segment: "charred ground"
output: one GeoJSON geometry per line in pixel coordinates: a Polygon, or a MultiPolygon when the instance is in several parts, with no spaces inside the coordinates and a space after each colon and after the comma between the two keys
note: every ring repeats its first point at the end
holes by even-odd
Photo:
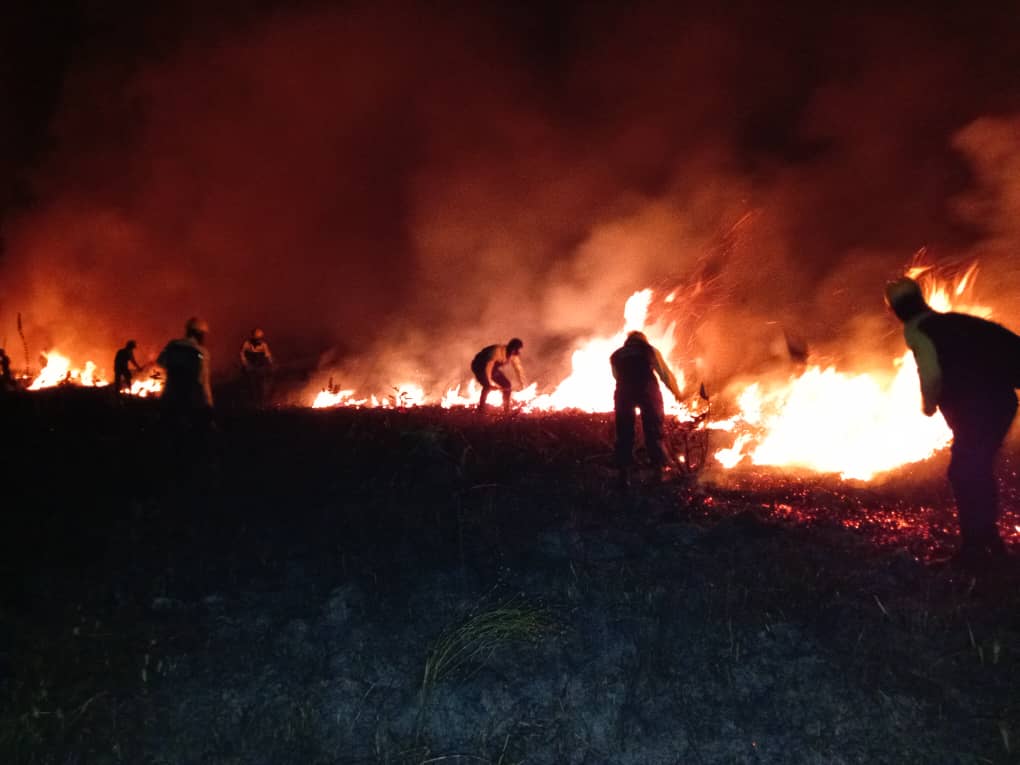
{"type": "MultiPolygon", "coordinates": [[[[223,414],[216,434],[193,459],[165,440],[152,402],[113,403],[99,391],[61,390],[3,400],[5,476],[2,521],[3,600],[0,639],[0,753],[10,763],[416,763],[1014,762],[1020,745],[1020,594],[1016,570],[977,581],[930,562],[954,545],[951,506],[936,464],[880,486],[846,486],[834,481],[760,473],[680,479],[620,495],[613,486],[609,416],[562,414],[481,421],[469,412],[337,410],[223,414]]],[[[1004,469],[1009,526],[1019,523],[1014,454],[1004,469]]]]}

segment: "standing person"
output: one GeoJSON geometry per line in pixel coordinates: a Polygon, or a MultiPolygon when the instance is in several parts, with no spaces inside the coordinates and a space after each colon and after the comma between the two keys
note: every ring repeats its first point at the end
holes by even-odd
{"type": "Polygon", "coordinates": [[[514,371],[521,389],[525,387],[525,377],[520,358],[523,342],[520,338],[513,338],[505,345],[491,345],[484,348],[475,356],[471,364],[471,370],[482,387],[477,409],[480,412],[484,411],[486,400],[491,391],[498,388],[502,392],[504,413],[510,412],[512,384],[501,369],[508,362],[514,371]]]}
{"type": "Polygon", "coordinates": [[[242,368],[248,384],[250,399],[253,404],[258,407],[264,406],[267,400],[274,361],[262,328],[257,328],[252,330],[251,336],[245,340],[240,349],[240,357],[242,368]]]}
{"type": "Polygon", "coordinates": [[[170,341],[159,356],[157,362],[166,372],[166,379],[161,398],[165,413],[179,423],[202,426],[210,424],[213,404],[210,380],[210,370],[209,353],[204,345],[210,328],[204,320],[194,317],[187,321],[185,337],[170,341]]]}
{"type": "Polygon", "coordinates": [[[124,347],[116,351],[114,362],[114,392],[119,393],[126,389],[130,391],[132,384],[132,376],[130,366],[134,366],[135,371],[141,371],[141,367],[135,359],[134,352],[137,345],[134,339],[127,341],[124,347]]]}
{"type": "Polygon", "coordinates": [[[9,357],[6,353],[5,349],[0,348],[0,392],[15,390],[16,384],[11,371],[11,362],[9,357]]]}
{"type": "Polygon", "coordinates": [[[997,527],[999,512],[996,481],[994,473],[996,457],[1017,411],[1018,402],[1015,389],[1020,383],[1020,337],[1000,325],[975,316],[957,313],[937,313],[926,303],[919,285],[913,279],[903,278],[887,284],[885,292],[887,304],[904,325],[904,339],[916,358],[925,415],[932,416],[938,408],[954,433],[948,476],[956,500],[962,544],[954,560],[967,567],[981,567],[991,559],[1005,556],[1006,550],[997,527]]]}
{"type": "Polygon", "coordinates": [[[629,333],[624,344],[611,355],[610,361],[616,384],[614,399],[616,439],[616,458],[620,473],[620,487],[628,487],[634,458],[633,453],[635,434],[635,409],[640,408],[646,448],[654,468],[660,477],[669,460],[664,443],[663,434],[665,415],[659,380],[663,382],[678,401],[681,395],[676,379],[666,364],[660,352],[650,344],[643,332],[635,331],[629,333]]]}

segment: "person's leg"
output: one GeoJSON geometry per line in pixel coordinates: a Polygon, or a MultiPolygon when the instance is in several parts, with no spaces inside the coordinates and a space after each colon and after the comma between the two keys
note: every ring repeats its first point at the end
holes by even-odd
{"type": "Polygon", "coordinates": [[[480,364],[477,359],[471,364],[471,370],[475,378],[479,383],[481,387],[481,392],[477,408],[478,413],[484,411],[486,400],[491,389],[485,375],[484,364],[480,364]]]}
{"type": "Polygon", "coordinates": [[[487,385],[483,384],[478,404],[477,409],[480,412],[484,411],[486,403],[487,398],[489,393],[493,389],[487,385]]]}
{"type": "Polygon", "coordinates": [[[664,421],[665,417],[663,401],[657,382],[645,391],[640,404],[645,443],[653,467],[660,470],[669,464],[669,459],[664,442],[664,421]]]}
{"type": "Polygon", "coordinates": [[[493,370],[492,377],[499,387],[502,393],[504,414],[509,414],[511,407],[511,403],[512,385],[510,381],[499,368],[493,370]]]}
{"type": "Polygon", "coordinates": [[[635,403],[632,398],[618,389],[614,398],[615,424],[615,434],[616,438],[615,449],[616,462],[621,471],[628,471],[633,465],[633,454],[635,430],[635,403]]]}
{"type": "Polygon", "coordinates": [[[995,476],[996,457],[1016,412],[1015,400],[987,401],[963,411],[954,411],[947,418],[953,427],[954,437],[948,474],[956,501],[961,537],[961,553],[967,555],[1001,551],[1004,547],[997,526],[999,512],[997,482],[995,476]]]}
{"type": "Polygon", "coordinates": [[[256,406],[261,409],[265,407],[266,401],[267,381],[268,377],[265,369],[258,369],[256,376],[256,406]]]}

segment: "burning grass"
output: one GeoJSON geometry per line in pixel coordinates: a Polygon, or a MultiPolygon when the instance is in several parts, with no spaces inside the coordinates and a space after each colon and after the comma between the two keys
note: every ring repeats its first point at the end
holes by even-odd
{"type": "MultiPolygon", "coordinates": [[[[703,471],[621,495],[613,485],[610,416],[559,412],[502,419],[443,409],[290,411],[225,416],[214,439],[186,460],[166,444],[149,401],[114,407],[97,391],[53,391],[48,397],[20,398],[3,416],[18,433],[3,520],[4,602],[0,652],[0,746],[10,763],[133,762],[415,763],[454,755],[492,762],[685,761],[1008,762],[1020,731],[1015,689],[1020,679],[1020,604],[1016,571],[979,582],[925,562],[953,548],[955,529],[938,459],[875,484],[757,469],[703,471]],[[479,658],[451,673],[442,656],[479,658]],[[420,715],[423,672],[431,678],[426,716],[420,715]],[[544,631],[546,608],[556,614],[557,630],[544,631]]],[[[1018,524],[1014,452],[1003,469],[1007,525],[1018,524]]]]}

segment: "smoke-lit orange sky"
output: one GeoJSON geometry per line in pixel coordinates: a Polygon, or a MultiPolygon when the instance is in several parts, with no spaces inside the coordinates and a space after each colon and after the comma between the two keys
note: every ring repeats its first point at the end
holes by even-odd
{"type": "Polygon", "coordinates": [[[779,326],[793,327],[815,347],[859,349],[896,340],[898,328],[883,315],[881,287],[923,245],[942,262],[981,256],[979,292],[1008,324],[1020,318],[1020,18],[1012,4],[914,3],[795,4],[731,3],[177,3],[153,11],[138,3],[76,0],[63,11],[21,9],[2,24],[0,170],[3,174],[0,336],[20,363],[15,314],[22,312],[32,353],[54,347],[103,360],[128,336],[152,354],[195,313],[210,319],[214,359],[227,370],[246,331],[262,325],[282,361],[343,366],[368,384],[411,372],[424,382],[450,383],[480,346],[520,335],[533,373],[554,379],[573,340],[618,329],[625,297],[644,286],[687,278],[709,259],[717,279],[696,339],[709,375],[720,379],[766,358],[779,326]]]}

